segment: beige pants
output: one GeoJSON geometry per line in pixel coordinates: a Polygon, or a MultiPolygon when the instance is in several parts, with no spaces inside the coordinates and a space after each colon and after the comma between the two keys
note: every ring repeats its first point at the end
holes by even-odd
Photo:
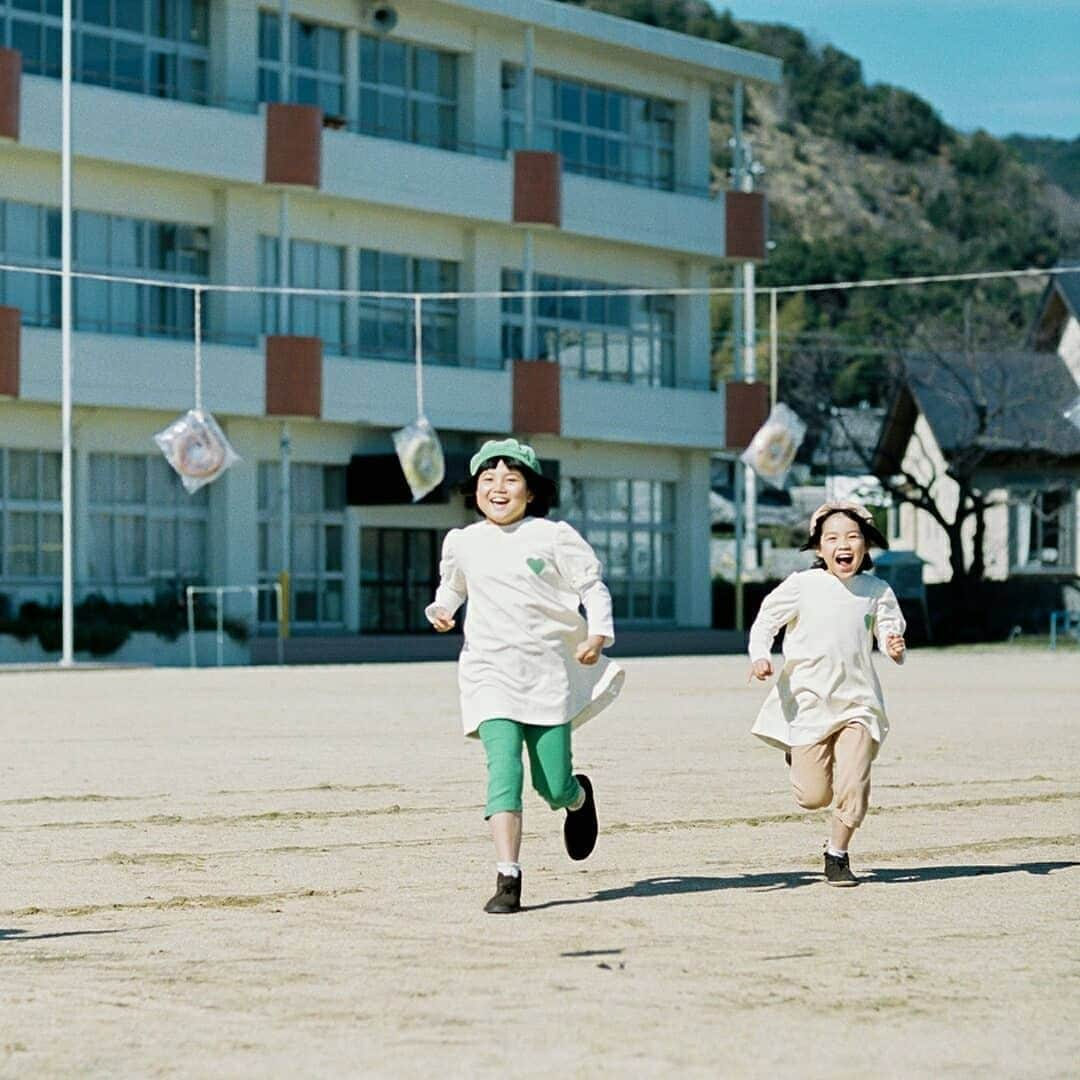
{"type": "Polygon", "coordinates": [[[835,816],[848,828],[857,828],[865,817],[869,805],[871,763],[873,755],[873,740],[866,726],[852,721],[834,734],[815,744],[792,747],[790,777],[796,802],[804,809],[817,809],[829,806],[836,794],[835,816]]]}

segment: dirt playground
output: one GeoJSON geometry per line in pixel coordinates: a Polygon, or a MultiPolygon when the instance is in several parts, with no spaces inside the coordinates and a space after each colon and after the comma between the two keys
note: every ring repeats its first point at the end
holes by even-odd
{"type": "Polygon", "coordinates": [[[859,889],[829,889],[819,877],[828,817],[793,806],[782,757],[747,734],[765,688],[748,685],[742,658],[629,660],[622,700],[578,733],[575,764],[595,780],[602,832],[594,857],[573,865],[561,849],[561,817],[526,795],[523,914],[493,918],[480,910],[494,883],[493,856],[483,820],[483,750],[460,736],[453,664],[0,674],[0,1077],[637,1077],[1075,1077],[1080,1044],[1080,656],[1004,649],[982,652],[916,651],[902,670],[880,662],[893,729],[874,772],[873,808],[852,849],[859,889]]]}

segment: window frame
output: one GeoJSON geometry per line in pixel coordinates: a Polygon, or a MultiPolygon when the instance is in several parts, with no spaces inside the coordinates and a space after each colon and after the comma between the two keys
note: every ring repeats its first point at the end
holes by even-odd
{"type": "Polygon", "coordinates": [[[159,455],[128,454],[110,451],[91,451],[88,462],[90,472],[87,482],[87,584],[94,588],[153,588],[156,593],[168,587],[206,583],[210,562],[209,533],[210,526],[209,491],[205,488],[191,495],[185,491],[178,476],[159,455]],[[118,559],[121,546],[117,526],[119,518],[141,522],[143,536],[142,573],[125,573],[118,559]],[[117,466],[120,459],[130,463],[142,462],[142,499],[130,500],[118,498],[117,466]],[[201,528],[200,566],[189,568],[182,567],[180,555],[185,548],[181,535],[186,524],[201,528]],[[108,535],[104,543],[109,553],[109,571],[104,575],[93,572],[96,519],[108,519],[108,535]],[[158,567],[155,527],[172,527],[172,566],[158,567]],[[111,495],[106,500],[96,497],[94,483],[95,469],[104,461],[108,462],[111,495]],[[168,502],[156,501],[153,494],[156,488],[155,471],[159,478],[165,478],[172,497],[168,502]]]}
{"type": "Polygon", "coordinates": [[[288,93],[283,97],[281,92],[280,17],[278,10],[259,8],[256,51],[257,63],[257,99],[261,102],[283,102],[314,105],[322,109],[324,116],[339,121],[345,120],[347,96],[346,56],[347,36],[345,29],[334,24],[290,14],[289,43],[290,52],[288,93]],[[305,31],[317,35],[315,43],[316,62],[314,66],[300,62],[300,36],[305,31]],[[327,38],[330,34],[336,35],[338,60],[336,65],[324,66],[322,62],[328,49],[327,38]],[[305,100],[309,95],[299,93],[302,80],[315,86],[314,100],[305,100]],[[266,46],[272,40],[274,56],[266,55],[266,46]],[[332,108],[328,106],[326,94],[333,95],[332,108]]]}
{"type": "Polygon", "coordinates": [[[45,491],[45,457],[53,458],[59,483],[60,451],[0,445],[0,582],[16,585],[54,585],[60,582],[62,571],[62,538],[52,538],[56,561],[52,567],[46,565],[46,553],[50,543],[46,539],[45,521],[50,518],[57,528],[61,527],[62,504],[59,489],[54,497],[49,497],[45,491]],[[11,570],[13,535],[11,520],[14,515],[32,515],[34,520],[34,571],[30,573],[16,573],[11,570]],[[35,454],[34,497],[14,496],[11,490],[11,456],[13,454],[35,454]]]}
{"type": "Polygon", "coordinates": [[[573,525],[596,550],[604,569],[604,578],[612,595],[615,617],[621,625],[668,626],[676,623],[678,567],[676,512],[676,483],[668,481],[633,478],[608,478],[567,476],[561,482],[559,517],[573,525]],[[639,552],[648,548],[649,572],[642,575],[634,564],[639,552]],[[621,566],[612,555],[614,536],[623,538],[615,542],[625,552],[625,563],[621,566]],[[635,608],[640,599],[648,595],[648,615],[639,615],[635,608]],[[667,572],[656,572],[667,560],[667,572]],[[606,512],[595,508],[607,506],[606,512]]]}
{"type": "MultiPolygon", "coordinates": [[[[534,118],[535,149],[559,151],[566,171],[641,187],[674,191],[677,183],[676,152],[676,102],[549,72],[536,72],[534,92],[536,114],[534,118]],[[635,130],[634,112],[640,109],[646,113],[647,134],[635,130]],[[645,172],[635,171],[634,159],[645,153],[649,162],[645,172]],[[603,123],[589,118],[598,98],[603,123]],[[576,118],[568,104],[576,94],[580,106],[576,118]],[[572,152],[575,142],[580,146],[580,153],[572,152]],[[618,113],[618,124],[612,124],[613,114],[618,113]]],[[[504,61],[501,75],[504,148],[509,151],[523,148],[524,119],[521,65],[504,61]]]]}
{"type": "Polygon", "coordinates": [[[1011,575],[1063,575],[1074,576],[1077,572],[1077,490],[1075,484],[1065,478],[1055,483],[1010,488],[1008,500],[1008,553],[1009,571],[1011,575]],[[1047,549],[1043,539],[1048,515],[1040,509],[1044,497],[1064,495],[1063,502],[1056,512],[1058,519],[1055,524],[1061,536],[1057,550],[1062,554],[1055,563],[1044,562],[1041,554],[1047,549]],[[1022,543],[1021,532],[1025,528],[1029,534],[1022,543]],[[1022,559],[1022,551],[1027,548],[1027,557],[1022,559]]]}
{"type": "Polygon", "coordinates": [[[361,530],[359,555],[360,559],[360,634],[411,633],[429,632],[430,627],[423,613],[438,583],[441,548],[447,529],[404,526],[363,526],[361,530]],[[385,549],[390,534],[401,535],[401,575],[387,578],[385,549]],[[425,534],[430,545],[431,556],[429,568],[417,570],[412,561],[411,534],[425,534]],[[403,618],[401,628],[389,625],[383,605],[387,596],[399,591],[403,618]],[[374,576],[369,569],[369,562],[364,557],[365,547],[373,537],[376,541],[378,552],[374,576]],[[411,606],[410,593],[420,591],[424,598],[422,606],[417,610],[411,606]],[[370,603],[374,596],[379,619],[372,621],[370,603]]]}
{"type": "MultiPolygon", "coordinates": [[[[563,370],[580,378],[656,387],[677,386],[677,307],[673,296],[658,294],[647,296],[604,296],[575,298],[537,297],[534,301],[535,357],[557,359],[563,370]],[[625,307],[625,317],[608,315],[625,307]],[[625,347],[619,346],[618,338],[625,339],[625,347]]],[[[504,362],[523,357],[524,314],[521,300],[505,297],[501,303],[501,352],[504,362]]],[[[543,274],[536,275],[536,291],[625,289],[629,286],[543,274]]],[[[503,267],[501,285],[503,291],[521,291],[523,278],[519,270],[503,267]]]]}
{"type": "MultiPolygon", "coordinates": [[[[290,623],[305,630],[345,629],[345,577],[344,562],[346,517],[345,484],[346,465],[321,462],[294,462],[290,467],[290,500],[291,550],[295,564],[297,529],[316,528],[315,571],[297,571],[290,565],[289,613],[290,623]],[[306,469],[319,470],[318,509],[305,511],[297,505],[303,485],[298,480],[306,469]],[[312,589],[300,589],[297,585],[314,586],[316,619],[300,618],[297,614],[297,596],[312,589]],[[328,569],[331,552],[330,529],[338,529],[338,569],[328,569]],[[327,618],[328,597],[336,592],[340,606],[340,619],[327,618]],[[327,488],[336,483],[340,493],[340,506],[327,505],[327,488]]],[[[282,567],[271,565],[276,550],[280,562],[281,511],[280,462],[262,460],[257,463],[257,559],[259,584],[272,584],[278,581],[282,567]]],[[[268,626],[276,622],[273,594],[262,592],[260,596],[259,616],[261,625],[268,626]]]]}
{"type": "Polygon", "coordinates": [[[452,151],[459,150],[460,54],[448,50],[388,37],[359,32],[357,45],[358,97],[357,131],[362,134],[452,151]],[[451,88],[445,92],[426,90],[419,86],[419,64],[422,56],[433,56],[439,71],[436,78],[437,85],[442,81],[442,66],[445,62],[450,73],[451,88]],[[385,80],[383,76],[383,51],[389,48],[403,49],[403,77],[400,83],[385,80]],[[432,107],[439,118],[436,137],[430,140],[421,136],[417,119],[421,107],[432,107]],[[390,100],[400,103],[401,129],[388,127],[383,121],[390,100]],[[443,121],[447,110],[453,123],[446,125],[443,121]],[[375,67],[374,75],[368,74],[373,59],[375,67]],[[369,113],[373,104],[375,117],[369,113]]]}
{"type": "MultiPolygon", "coordinates": [[[[149,96],[203,105],[209,104],[210,38],[210,0],[168,0],[173,35],[162,36],[149,31],[154,24],[154,11],[161,0],[141,0],[143,30],[133,30],[117,25],[119,4],[114,0],[104,0],[110,12],[108,24],[91,21],[85,15],[87,0],[74,0],[72,27],[73,39],[73,79],[78,82],[149,96]],[[137,86],[124,85],[124,77],[117,73],[118,46],[141,49],[141,72],[137,86]],[[87,76],[86,57],[87,39],[108,42],[108,73],[104,78],[87,76]],[[178,28],[196,24],[204,28],[206,40],[202,43],[181,37],[178,28]],[[154,67],[162,61],[170,71],[171,81],[163,82],[155,78],[154,67]],[[198,21],[192,12],[197,10],[204,12],[198,21]],[[201,80],[193,79],[193,73],[201,70],[201,80]]],[[[38,56],[28,55],[22,48],[24,73],[60,78],[60,37],[62,22],[59,3],[43,0],[37,11],[14,7],[10,0],[0,0],[0,44],[15,47],[16,26],[37,27],[39,42],[38,56]]]]}
{"type": "MultiPolygon", "coordinates": [[[[320,337],[326,352],[336,355],[346,355],[348,350],[347,302],[345,296],[288,296],[286,327],[280,325],[280,295],[263,293],[260,298],[261,308],[261,332],[266,335],[299,334],[320,337]],[[312,319],[312,325],[296,327],[305,319],[312,319]]],[[[322,242],[302,237],[294,237],[289,239],[290,281],[294,287],[345,291],[346,271],[349,246],[322,242]],[[310,284],[297,280],[299,258],[308,249],[312,249],[315,266],[315,282],[310,284]],[[324,280],[324,271],[328,269],[329,260],[337,260],[338,272],[332,281],[324,280]]],[[[279,238],[261,233],[258,239],[259,286],[279,286],[279,238]]]]}
{"type": "MultiPolygon", "coordinates": [[[[462,264],[453,260],[362,247],[357,249],[357,278],[361,290],[375,292],[457,292],[462,264]],[[386,282],[390,272],[387,265],[392,259],[403,262],[404,288],[399,288],[396,282],[386,282]],[[430,273],[438,284],[438,288],[424,289],[424,277],[430,273]],[[448,287],[442,288],[444,275],[449,277],[448,287]]],[[[412,362],[414,357],[415,327],[412,302],[404,299],[361,297],[357,301],[356,352],[359,357],[400,362],[412,362]],[[385,342],[387,327],[395,323],[403,324],[403,339],[400,345],[385,342]],[[365,322],[375,325],[378,342],[374,347],[366,342],[365,322]]],[[[425,362],[448,366],[460,366],[462,361],[460,303],[451,299],[424,300],[421,310],[422,322],[421,331],[425,362]],[[440,328],[454,340],[450,351],[440,348],[440,328]]]]}

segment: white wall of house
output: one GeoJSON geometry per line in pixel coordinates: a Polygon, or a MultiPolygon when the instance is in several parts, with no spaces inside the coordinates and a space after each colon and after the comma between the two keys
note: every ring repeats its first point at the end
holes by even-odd
{"type": "Polygon", "coordinates": [[[1065,363],[1077,384],[1080,393],[1080,320],[1075,316],[1070,316],[1065,325],[1058,347],[1058,354],[1065,363]]]}
{"type": "MultiPolygon", "coordinates": [[[[930,514],[909,504],[903,504],[897,508],[899,534],[890,541],[893,548],[913,551],[925,560],[924,580],[929,584],[951,581],[950,550],[947,534],[930,514]]],[[[959,486],[946,474],[947,464],[928,424],[920,414],[903,460],[904,470],[924,482],[932,481],[931,490],[937,503],[947,518],[954,517],[959,498],[959,486]]],[[[1010,530],[1014,525],[1009,501],[1015,497],[1016,490],[1005,486],[991,486],[986,491],[991,504],[985,515],[986,528],[984,546],[986,577],[990,580],[1004,580],[1012,576],[1016,568],[1011,565],[1012,549],[1010,530]]],[[[1080,566],[1077,556],[1077,539],[1080,535],[1080,500],[1074,487],[1074,522],[1071,540],[1075,569],[1080,566]]],[[[975,518],[969,518],[963,530],[964,556],[969,563],[974,551],[975,518]]],[[[1022,482],[1018,479],[1018,490],[1038,486],[1038,477],[1022,482]]]]}

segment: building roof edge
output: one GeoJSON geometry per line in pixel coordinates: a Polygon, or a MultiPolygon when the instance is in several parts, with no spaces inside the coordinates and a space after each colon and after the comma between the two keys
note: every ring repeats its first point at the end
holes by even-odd
{"type": "Polygon", "coordinates": [[[648,25],[620,17],[550,0],[438,0],[445,5],[588,39],[696,68],[699,76],[731,76],[769,84],[780,84],[782,77],[782,63],[778,58],[648,25]]]}

